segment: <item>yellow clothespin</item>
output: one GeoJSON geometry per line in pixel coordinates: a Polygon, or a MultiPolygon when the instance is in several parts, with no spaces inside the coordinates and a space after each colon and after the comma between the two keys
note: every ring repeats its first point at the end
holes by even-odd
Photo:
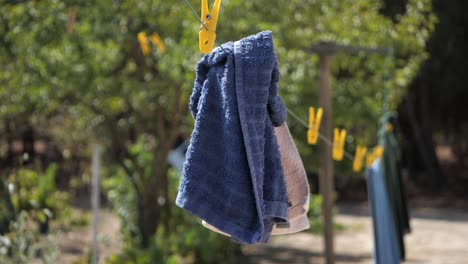
{"type": "Polygon", "coordinates": [[[384,150],[385,149],[381,146],[378,146],[374,148],[374,150],[375,158],[379,158],[382,157],[384,150]]]}
{"type": "Polygon", "coordinates": [[[219,11],[221,3],[221,0],[215,0],[213,8],[211,12],[209,12],[208,0],[202,0],[201,14],[201,18],[203,22],[199,34],[199,48],[201,53],[205,54],[211,52],[215,43],[216,35],[216,29],[219,11]]]}
{"type": "Polygon", "coordinates": [[[366,157],[366,163],[367,167],[371,167],[375,159],[375,156],[373,152],[369,152],[366,157]]]}
{"type": "Polygon", "coordinates": [[[384,148],[381,146],[376,146],[371,153],[368,153],[366,157],[366,163],[367,167],[373,166],[372,165],[375,160],[375,159],[380,158],[383,154],[384,148]]]}
{"type": "Polygon", "coordinates": [[[145,32],[139,32],[137,36],[140,46],[142,52],[144,56],[147,56],[150,52],[150,46],[148,44],[147,37],[145,32]]]}
{"type": "Polygon", "coordinates": [[[307,135],[308,140],[308,144],[312,144],[314,145],[317,143],[319,132],[320,125],[323,113],[323,109],[318,107],[316,115],[314,107],[310,107],[309,110],[309,127],[307,135]]]}
{"type": "Polygon", "coordinates": [[[364,157],[367,151],[367,148],[362,146],[358,145],[356,149],[355,156],[353,163],[353,171],[357,172],[361,171],[364,157]]]}
{"type": "Polygon", "coordinates": [[[388,132],[392,132],[393,130],[393,125],[391,123],[387,123],[386,126],[386,131],[388,132]]]}
{"type": "Polygon", "coordinates": [[[157,46],[157,47],[161,52],[165,52],[166,51],[166,47],[163,41],[160,37],[158,33],[154,32],[150,37],[150,40],[153,45],[157,46]]]}
{"type": "Polygon", "coordinates": [[[337,161],[341,161],[343,158],[344,154],[344,150],[346,135],[346,130],[344,129],[340,130],[336,128],[335,127],[334,132],[333,148],[332,153],[332,158],[337,161]]]}

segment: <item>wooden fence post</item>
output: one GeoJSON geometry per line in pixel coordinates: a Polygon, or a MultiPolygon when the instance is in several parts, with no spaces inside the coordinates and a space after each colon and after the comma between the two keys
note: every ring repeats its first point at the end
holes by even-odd
{"type": "Polygon", "coordinates": [[[99,260],[99,252],[98,231],[99,219],[100,197],[100,148],[98,144],[93,144],[92,147],[92,189],[91,193],[92,213],[92,231],[93,235],[92,248],[92,264],[98,264],[99,260]]]}
{"type": "MultiPolygon", "coordinates": [[[[332,146],[329,144],[322,144],[320,149],[322,158],[322,168],[319,176],[320,184],[320,189],[323,199],[323,205],[324,235],[325,257],[327,264],[333,264],[335,261],[333,238],[334,238],[333,221],[334,193],[334,170],[332,156],[332,146]]],[[[320,56],[320,105],[323,109],[323,122],[321,127],[322,133],[327,139],[332,139],[333,120],[332,113],[332,93],[330,84],[331,72],[331,61],[332,55],[328,53],[324,52],[319,54],[320,56]]]]}

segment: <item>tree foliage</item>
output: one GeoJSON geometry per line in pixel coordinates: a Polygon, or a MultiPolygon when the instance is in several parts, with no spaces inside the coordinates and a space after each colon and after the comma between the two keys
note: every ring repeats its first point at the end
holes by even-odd
{"type": "MultiPolygon", "coordinates": [[[[408,0],[404,13],[392,17],[382,14],[383,3],[369,0],[357,1],[338,1],[334,0],[322,1],[311,0],[307,1],[290,1],[286,4],[280,1],[260,1],[250,2],[230,0],[223,8],[218,26],[219,38],[223,41],[229,39],[234,40],[261,30],[269,29],[273,30],[281,74],[280,82],[281,86],[280,91],[289,108],[306,120],[309,106],[318,106],[318,82],[319,74],[318,55],[310,53],[310,46],[324,42],[355,47],[380,48],[393,48],[394,53],[389,59],[386,55],[351,54],[339,53],[335,55],[332,61],[333,78],[332,83],[335,126],[347,128],[351,132],[347,139],[349,144],[347,150],[353,153],[356,143],[371,145],[376,143],[376,135],[385,97],[385,85],[388,85],[388,98],[391,109],[395,109],[406,91],[407,87],[418,71],[421,64],[428,56],[425,45],[437,21],[437,17],[433,14],[431,0],[408,0]]],[[[309,170],[317,170],[318,164],[317,153],[309,146],[305,145],[306,134],[303,127],[290,117],[289,124],[301,148],[301,153],[305,154],[306,164],[309,170]]],[[[344,171],[350,171],[350,164],[342,163],[344,171]]]]}
{"type": "MultiPolygon", "coordinates": [[[[187,110],[187,103],[193,81],[196,61],[201,57],[197,49],[199,24],[182,1],[124,0],[80,1],[43,0],[39,1],[25,1],[18,4],[3,3],[0,12],[0,127],[7,140],[24,126],[31,126],[41,133],[49,133],[75,153],[84,153],[86,144],[92,140],[98,140],[107,147],[107,160],[122,167],[134,185],[139,205],[138,224],[142,237],[142,244],[147,246],[150,236],[156,231],[162,215],[171,216],[168,198],[167,153],[180,139],[189,135],[192,123],[187,110]],[[139,32],[158,33],[168,49],[164,52],[151,43],[151,53],[146,56],[142,54],[137,37],[139,32]],[[131,148],[141,139],[150,155],[142,157],[131,148]],[[150,159],[148,167],[140,158],[150,159]],[[70,18],[75,13],[76,21],[70,18]]],[[[394,47],[395,54],[385,67],[385,56],[360,54],[336,54],[333,60],[333,80],[335,125],[346,127],[351,133],[347,142],[373,143],[383,102],[384,77],[388,72],[392,106],[397,104],[422,61],[428,56],[423,49],[437,19],[432,13],[430,0],[409,0],[405,13],[393,19],[380,14],[381,2],[368,0],[350,1],[326,0],[256,1],[224,0],[218,24],[218,42],[234,41],[262,30],[273,30],[281,73],[281,94],[288,107],[305,119],[308,106],[317,105],[318,56],[309,52],[311,45],[326,42],[343,45],[373,47],[394,47]]],[[[304,145],[306,134],[304,128],[290,118],[289,122],[306,161],[308,170],[315,170],[318,165],[311,148],[304,145]]],[[[200,1],[190,1],[198,11],[200,1]]]]}

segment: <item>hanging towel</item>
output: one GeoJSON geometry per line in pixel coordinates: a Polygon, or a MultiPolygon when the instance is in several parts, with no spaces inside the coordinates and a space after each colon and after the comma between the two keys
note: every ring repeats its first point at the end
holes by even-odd
{"type": "Polygon", "coordinates": [[[280,126],[286,119],[285,107],[277,93],[278,88],[279,74],[271,33],[267,31],[243,39],[234,43],[230,42],[204,56],[197,65],[197,74],[190,101],[190,109],[195,120],[195,125],[187,153],[176,203],[180,207],[194,214],[221,231],[230,235],[235,241],[250,244],[268,241],[273,226],[277,223],[284,223],[288,221],[288,213],[287,196],[280,156],[276,139],[274,135],[273,126],[280,126]]]}
{"type": "Polygon", "coordinates": [[[391,209],[384,176],[381,160],[377,159],[367,171],[367,179],[369,200],[372,214],[374,235],[374,264],[396,264],[400,263],[400,254],[398,242],[398,236],[397,231],[393,217],[393,213],[391,209]]]}
{"type": "Polygon", "coordinates": [[[272,232],[273,235],[290,234],[302,231],[309,228],[310,224],[307,214],[309,208],[310,192],[307,175],[300,156],[296,146],[286,123],[279,127],[275,128],[276,137],[278,141],[281,157],[281,161],[283,168],[288,197],[289,209],[289,225],[279,224],[276,225],[272,232]]]}
{"type": "Polygon", "coordinates": [[[404,235],[410,232],[410,224],[408,208],[404,185],[401,173],[401,159],[400,150],[397,138],[397,125],[398,125],[396,113],[388,112],[380,119],[379,140],[379,144],[384,147],[384,151],[382,159],[382,163],[389,199],[390,206],[393,212],[393,215],[397,230],[400,254],[402,260],[404,260],[406,255],[404,239],[404,235]],[[391,124],[392,130],[386,127],[391,124]]]}
{"type": "MultiPolygon", "coordinates": [[[[286,122],[282,125],[275,128],[275,133],[278,143],[281,156],[281,161],[283,168],[288,198],[289,210],[289,224],[278,224],[273,227],[272,235],[280,235],[296,233],[307,229],[310,227],[310,223],[307,214],[309,207],[310,191],[306,173],[303,164],[296,146],[293,140],[286,122]]],[[[210,225],[204,221],[201,222],[206,228],[224,235],[229,236],[229,234],[223,232],[210,225]]]]}

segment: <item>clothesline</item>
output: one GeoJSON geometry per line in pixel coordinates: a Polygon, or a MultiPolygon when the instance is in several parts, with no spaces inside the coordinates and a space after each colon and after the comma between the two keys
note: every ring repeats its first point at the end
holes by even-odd
{"type": "MultiPolygon", "coordinates": [[[[371,211],[373,220],[375,248],[375,262],[379,263],[383,262],[400,263],[400,259],[405,260],[405,252],[403,236],[410,231],[409,220],[406,202],[402,186],[401,175],[400,159],[397,141],[392,128],[388,129],[388,124],[393,125],[391,120],[396,121],[386,116],[387,126],[381,126],[379,132],[379,143],[382,140],[381,146],[375,148],[369,159],[366,159],[368,164],[370,159],[373,163],[368,172],[368,186],[369,200],[372,207],[371,211]],[[376,161],[374,160],[377,155],[378,148],[383,156],[382,159],[376,161]],[[383,155],[383,147],[391,151],[385,151],[385,155],[383,155]],[[395,174],[389,177],[391,173],[395,174]]],[[[196,175],[198,173],[204,175],[208,174],[205,171],[197,169],[197,166],[186,166],[194,171],[182,174],[181,186],[185,188],[179,188],[179,191],[176,202],[178,206],[195,214],[207,222],[203,223],[204,226],[216,232],[233,237],[235,241],[251,244],[255,244],[259,242],[268,242],[270,235],[274,233],[273,229],[284,224],[280,221],[286,220],[288,224],[289,231],[295,230],[303,230],[308,228],[307,210],[309,198],[303,199],[311,192],[306,187],[305,194],[298,200],[307,201],[302,207],[306,210],[301,212],[302,219],[305,219],[305,226],[295,229],[299,226],[294,227],[295,220],[300,218],[291,218],[291,211],[287,212],[277,213],[276,218],[281,220],[273,223],[262,213],[262,210],[256,212],[264,222],[260,222],[262,234],[258,237],[258,232],[251,234],[250,229],[245,232],[239,232],[235,230],[240,230],[238,224],[233,229],[224,218],[221,222],[219,217],[211,219],[214,224],[212,225],[208,224],[210,217],[210,207],[205,206],[201,210],[199,204],[208,201],[212,201],[215,199],[207,199],[206,195],[213,193],[203,193],[197,196],[200,192],[192,191],[187,191],[190,183],[195,186],[201,186],[197,183],[194,185],[192,179],[206,179],[206,177],[194,177],[191,173],[196,175]],[[267,223],[267,225],[262,225],[262,223],[267,223]]],[[[356,149],[356,160],[351,153],[344,150],[341,144],[344,140],[346,134],[343,134],[338,144],[336,143],[337,133],[335,128],[335,135],[334,142],[322,134],[318,131],[314,130],[313,139],[313,145],[317,140],[317,133],[319,138],[329,146],[334,147],[340,147],[340,161],[344,155],[348,159],[355,162],[353,163],[353,170],[358,171],[355,167],[361,168],[362,163],[361,156],[363,156],[362,151],[366,152],[366,150],[362,150],[360,145],[356,149]]],[[[327,236],[327,228],[332,227],[333,220],[331,211],[333,207],[333,202],[330,194],[334,191],[325,189],[323,192],[324,200],[324,214],[325,230],[324,234],[325,238],[325,255],[333,256],[333,246],[329,247],[328,244],[333,245],[332,234],[327,236]]],[[[307,175],[296,148],[296,154],[299,157],[294,160],[298,160],[300,164],[296,164],[303,170],[292,170],[296,172],[300,171],[303,172],[300,176],[299,173],[294,180],[291,178],[292,173],[284,173],[285,176],[290,176],[284,182],[287,189],[287,201],[291,201],[292,193],[297,194],[296,188],[290,185],[293,181],[297,184],[297,180],[304,180],[305,184],[299,184],[296,186],[308,186],[307,181],[307,175]],[[291,193],[290,189],[295,191],[291,193]]],[[[393,48],[389,48],[388,55],[385,64],[384,100],[382,109],[384,113],[387,113],[389,106],[389,85],[388,81],[389,77],[389,66],[393,52],[393,48]]],[[[285,107],[288,115],[292,117],[305,128],[310,131],[311,127],[318,129],[320,125],[314,125],[313,116],[309,124],[298,115],[286,106],[285,107]]],[[[268,190],[268,187],[254,194],[257,197],[257,193],[261,193],[260,203],[258,198],[254,199],[258,210],[259,204],[263,204],[264,208],[274,208],[273,205],[266,207],[267,201],[263,199],[266,193],[264,190],[268,190]]],[[[201,24],[201,31],[204,28],[208,30],[206,24],[210,18],[208,14],[206,20],[204,23],[194,10],[187,0],[183,0],[201,24]]],[[[198,143],[199,152],[203,153],[207,151],[202,144],[210,142],[212,137],[209,137],[207,142],[205,137],[204,143],[198,139],[193,141],[198,143]]],[[[211,186],[217,186],[213,189],[214,194],[225,181],[222,179],[220,184],[212,184],[212,178],[204,184],[211,186]]],[[[240,220],[244,220],[250,216],[247,210],[237,210],[244,213],[240,219],[233,219],[236,224],[240,220]]],[[[259,75],[254,75],[253,79],[260,75],[259,79],[265,79],[265,77],[271,69],[268,68],[261,71],[259,75]]],[[[296,147],[290,134],[289,137],[289,142],[282,142],[284,146],[291,146],[296,147]]],[[[220,47],[220,50],[214,52],[218,55],[226,52],[218,42],[214,41],[215,44],[220,47]]],[[[246,45],[250,44],[249,47],[263,47],[255,41],[253,46],[251,38],[246,45]]],[[[271,136],[273,134],[271,130],[268,134],[266,130],[257,134],[257,137],[262,134],[271,136]]],[[[278,190],[282,189],[281,184],[270,182],[271,186],[276,186],[278,190]]],[[[214,104],[219,104],[220,98],[211,96],[211,100],[214,100],[214,104]]],[[[283,111],[281,122],[272,120],[272,122],[283,123],[285,119],[284,110],[283,111]]],[[[243,53],[239,56],[240,66],[244,62],[243,53]]],[[[326,180],[334,181],[332,176],[324,174],[326,180]]],[[[195,82],[199,87],[203,85],[203,80],[195,82]]],[[[232,93],[234,87],[224,87],[224,88],[232,93]]],[[[210,37],[210,52],[213,45],[213,39],[210,37]]],[[[287,168],[291,165],[285,165],[283,160],[281,160],[283,168],[287,168]]],[[[309,115],[314,116],[314,109],[311,108],[309,115]]],[[[202,16],[205,16],[207,7],[202,10],[202,16]]],[[[260,87],[265,89],[268,84],[263,83],[260,87]]],[[[237,209],[237,207],[231,207],[227,204],[226,208],[231,209],[237,209]]],[[[277,210],[280,206],[276,205],[275,212],[279,212],[282,210],[277,210]]],[[[275,132],[276,136],[281,138],[281,133],[275,132]]],[[[320,110],[319,119],[321,121],[322,110],[320,110]]],[[[203,135],[199,130],[195,135],[203,135]]],[[[272,40],[270,32],[269,40],[271,45],[272,40]]],[[[290,203],[288,208],[299,208],[295,206],[292,207],[290,203]]],[[[214,196],[215,198],[225,196],[224,192],[221,196],[214,196]]],[[[282,127],[286,126],[287,133],[289,133],[287,127],[284,123],[282,127]]],[[[253,200],[248,198],[241,197],[245,200],[253,200]]],[[[203,54],[207,50],[200,49],[203,54]]],[[[229,133],[233,130],[228,128],[227,132],[229,133]]],[[[260,186],[268,182],[260,182],[260,186]]],[[[241,173],[238,175],[245,175],[249,173],[241,173]]],[[[259,185],[254,180],[254,186],[259,185]]],[[[246,91],[254,90],[245,88],[246,91]]],[[[206,0],[201,4],[207,4],[206,0]]],[[[251,142],[248,140],[246,141],[244,137],[244,142],[251,142]]],[[[333,153],[333,159],[335,159],[335,153],[333,153]]],[[[253,84],[251,76],[250,83],[253,84]]],[[[283,227],[278,229],[286,230],[283,227]]],[[[240,50],[246,46],[241,46],[240,50]]],[[[232,70],[232,67],[228,68],[228,70],[232,70]]],[[[234,141],[236,136],[232,136],[234,141]]],[[[270,167],[265,164],[265,168],[270,167]]],[[[259,174],[266,173],[260,171],[259,174]]],[[[216,209],[220,206],[216,204],[216,209]]],[[[251,107],[249,110],[256,109],[251,107]]],[[[273,160],[273,158],[264,160],[273,160]]],[[[290,161],[295,159],[286,159],[290,161]]],[[[227,164],[228,167],[233,164],[227,164]]],[[[234,166],[238,168],[243,166],[234,166]]],[[[240,192],[244,194],[249,192],[240,192]]],[[[216,1],[215,5],[220,2],[216,1]]],[[[199,73],[197,71],[197,79],[199,73]]],[[[249,88],[253,88],[251,84],[249,88]]],[[[278,92],[276,88],[275,94],[278,92]]],[[[255,94],[251,94],[255,98],[255,94]]],[[[262,176],[258,178],[264,179],[262,176]]],[[[278,201],[275,197],[274,201],[278,201]]],[[[230,216],[234,215],[230,212],[230,216]]],[[[203,60],[207,59],[204,56],[203,60]]],[[[268,144],[265,139],[265,144],[268,144]]],[[[196,160],[194,157],[192,161],[196,160]]],[[[327,263],[329,261],[327,256],[327,263]]],[[[206,188],[205,191],[210,189],[206,188]]],[[[215,31],[215,26],[213,31],[215,31]]],[[[203,168],[204,166],[199,166],[203,168]]],[[[256,172],[256,170],[251,171],[256,172]]],[[[281,204],[276,202],[276,204],[281,204]]],[[[237,56],[236,63],[237,65],[237,56]]]]}
{"type": "MultiPolygon", "coordinates": [[[[187,0],[184,0],[185,3],[191,11],[192,13],[206,30],[208,30],[208,29],[206,25],[206,21],[207,23],[208,17],[204,22],[201,18],[196,12],[187,0]]],[[[215,42],[218,47],[224,52],[226,52],[225,51],[220,43],[215,39],[215,42]]]]}
{"type": "MultiPolygon", "coordinates": [[[[301,124],[306,128],[309,129],[309,127],[305,121],[300,118],[300,117],[287,107],[286,108],[288,113],[301,124]]],[[[333,142],[325,136],[323,134],[319,133],[319,138],[328,145],[331,146],[333,146],[333,142]]],[[[354,156],[350,153],[346,151],[344,151],[344,156],[349,159],[349,160],[354,161],[354,156]]]]}
{"type": "MultiPolygon", "coordinates": [[[[187,0],[183,0],[192,13],[201,24],[201,25],[207,29],[205,25],[206,21],[204,22],[196,12],[191,5],[187,0]]],[[[287,112],[292,116],[301,124],[306,128],[309,129],[309,127],[307,123],[303,120],[296,114],[286,106],[287,112]]],[[[329,146],[333,146],[333,142],[325,136],[319,132],[319,138],[329,146]]],[[[354,161],[354,155],[346,151],[344,151],[344,156],[351,161],[354,161]]],[[[222,45],[219,44],[217,40],[215,42],[217,46],[221,48],[222,49],[224,53],[225,51],[222,46],[222,45]]]]}

